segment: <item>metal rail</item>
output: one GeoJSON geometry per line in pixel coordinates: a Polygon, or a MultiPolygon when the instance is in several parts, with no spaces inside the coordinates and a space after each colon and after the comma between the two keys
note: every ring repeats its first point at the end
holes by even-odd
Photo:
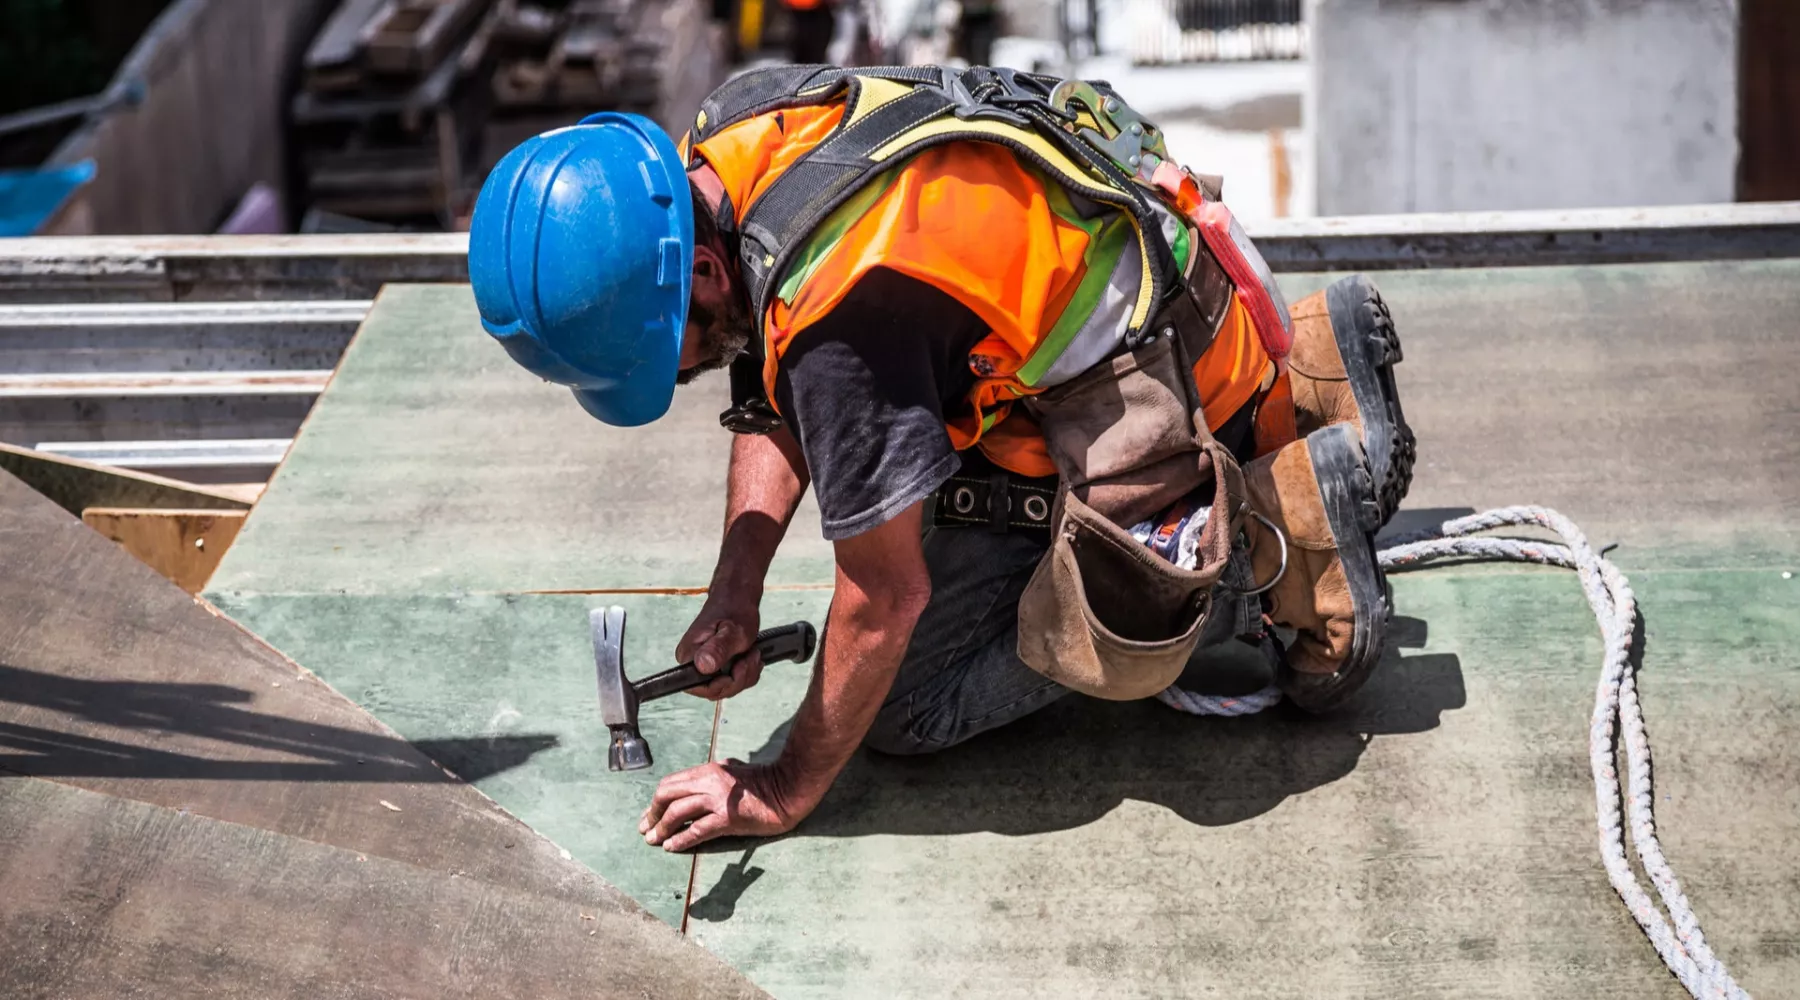
{"type": "Polygon", "coordinates": [[[197,483],[266,482],[292,442],[290,438],[239,440],[223,439],[86,442],[82,441],[47,441],[36,444],[37,450],[105,465],[149,472],[197,483]]]}
{"type": "Polygon", "coordinates": [[[315,371],[38,373],[18,375],[0,375],[0,401],[33,398],[77,399],[86,397],[112,399],[161,396],[271,396],[286,395],[317,396],[331,377],[331,370],[315,371]]]}
{"type": "Polygon", "coordinates": [[[320,370],[333,368],[370,306],[368,299],[262,303],[246,302],[0,305],[0,374],[162,371],[320,370]]]}
{"type": "MultiPolygon", "coordinates": [[[[1275,271],[1497,267],[1800,257],[1800,202],[1778,203],[1559,211],[1498,212],[1273,220],[1246,226],[1275,271]]],[[[371,298],[386,282],[467,282],[466,234],[353,234],[322,236],[95,237],[0,240],[0,303],[371,298]]]]}

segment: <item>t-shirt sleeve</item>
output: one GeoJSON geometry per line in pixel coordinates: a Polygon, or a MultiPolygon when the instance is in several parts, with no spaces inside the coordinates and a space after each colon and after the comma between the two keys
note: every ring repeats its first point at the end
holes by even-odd
{"type": "Polygon", "coordinates": [[[932,286],[885,269],[875,269],[862,279],[829,314],[796,334],[777,370],[776,403],[802,447],[821,514],[824,538],[836,541],[877,527],[935,491],[960,465],[944,426],[944,404],[965,395],[972,381],[967,362],[968,349],[986,333],[986,326],[968,308],[932,286]]]}

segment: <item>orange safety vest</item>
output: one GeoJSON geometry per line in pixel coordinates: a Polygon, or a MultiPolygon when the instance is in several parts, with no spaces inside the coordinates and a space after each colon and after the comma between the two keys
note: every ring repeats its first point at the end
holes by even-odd
{"type": "MultiPolygon", "coordinates": [[[[763,311],[764,381],[772,401],[777,367],[793,339],[833,310],[869,270],[883,266],[932,285],[971,309],[991,330],[969,353],[976,380],[962,411],[946,414],[946,428],[956,450],[977,446],[999,465],[1024,476],[1056,474],[1034,421],[1012,402],[1042,389],[1030,379],[1051,346],[1065,352],[1072,298],[1109,276],[1088,273],[1105,228],[1055,210],[1069,203],[1059,184],[999,143],[955,141],[929,147],[898,165],[830,215],[812,235],[763,311]]],[[[748,116],[693,145],[690,162],[705,162],[718,176],[739,220],[802,157],[839,131],[846,108],[842,99],[748,116]]],[[[1214,430],[1260,394],[1274,403],[1285,389],[1285,373],[1271,357],[1241,296],[1234,292],[1212,343],[1194,364],[1193,374],[1207,423],[1214,430]]],[[[1280,414],[1270,414],[1268,433],[1281,434],[1280,414]]],[[[1135,244],[1126,250],[1128,265],[1137,263],[1135,244]]],[[[1292,438],[1290,400],[1285,435],[1292,438]]],[[[1189,244],[1188,254],[1205,252],[1189,244]]]]}

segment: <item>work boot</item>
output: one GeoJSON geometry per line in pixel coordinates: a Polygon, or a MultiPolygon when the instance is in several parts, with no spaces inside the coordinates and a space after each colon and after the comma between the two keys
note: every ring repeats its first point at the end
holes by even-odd
{"type": "Polygon", "coordinates": [[[1255,580],[1268,588],[1263,594],[1265,612],[1273,622],[1297,632],[1285,653],[1286,668],[1278,672],[1278,682],[1286,695],[1307,711],[1322,712],[1341,704],[1360,688],[1382,654],[1390,610],[1390,596],[1377,560],[1374,537],[1381,521],[1370,471],[1354,429],[1342,423],[1321,428],[1249,464],[1244,470],[1252,515],[1245,522],[1255,580]]]}
{"type": "Polygon", "coordinates": [[[1304,438],[1321,427],[1348,422],[1358,430],[1376,489],[1381,524],[1385,526],[1409,489],[1416,453],[1415,438],[1404,418],[1392,371],[1403,355],[1391,314],[1374,284],[1361,274],[1339,280],[1326,289],[1298,301],[1290,311],[1295,335],[1288,361],[1298,436],[1304,438]]]}

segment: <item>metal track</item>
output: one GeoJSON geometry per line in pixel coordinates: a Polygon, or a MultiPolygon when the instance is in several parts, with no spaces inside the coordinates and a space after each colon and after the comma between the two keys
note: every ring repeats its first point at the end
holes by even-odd
{"type": "Polygon", "coordinates": [[[371,304],[366,300],[298,302],[132,303],[33,305],[0,305],[0,374],[185,371],[326,370],[333,368],[371,304]]]}
{"type": "Polygon", "coordinates": [[[41,451],[100,464],[154,473],[193,483],[230,483],[267,481],[293,441],[290,437],[270,439],[220,440],[75,442],[39,442],[37,448],[41,451]]]}

